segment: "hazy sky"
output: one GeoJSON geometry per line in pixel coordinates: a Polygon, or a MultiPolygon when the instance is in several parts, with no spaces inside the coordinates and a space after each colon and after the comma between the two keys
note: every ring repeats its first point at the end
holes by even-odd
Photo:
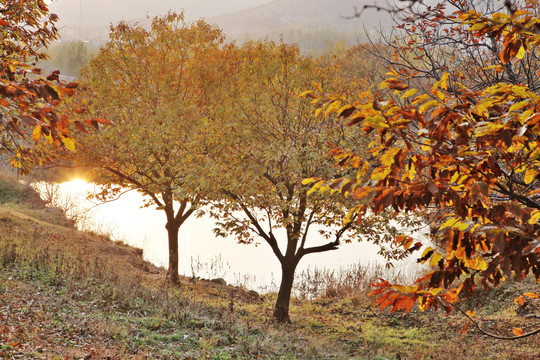
{"type": "Polygon", "coordinates": [[[59,0],[51,3],[50,8],[51,12],[56,13],[60,16],[61,23],[66,24],[78,24],[81,20],[84,25],[88,26],[93,24],[98,25],[111,22],[116,22],[122,19],[132,19],[143,18],[147,15],[153,15],[166,13],[170,9],[178,11],[184,8],[186,16],[190,19],[194,19],[202,17],[209,17],[232,12],[270,2],[272,0],[59,0]]]}

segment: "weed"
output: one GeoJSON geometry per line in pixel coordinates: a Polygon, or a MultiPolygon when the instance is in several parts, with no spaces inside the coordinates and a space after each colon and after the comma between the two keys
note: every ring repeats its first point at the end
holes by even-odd
{"type": "MultiPolygon", "coordinates": [[[[458,316],[444,317],[436,313],[413,311],[406,315],[373,310],[365,293],[372,278],[381,274],[382,269],[367,264],[332,272],[313,269],[296,283],[298,297],[291,302],[292,324],[278,327],[268,323],[276,297],[275,293],[254,297],[244,290],[209,281],[191,281],[183,277],[181,287],[165,287],[163,283],[164,270],[141,266],[140,253],[135,250],[71,228],[56,226],[0,208],[0,342],[0,357],[32,357],[38,347],[47,349],[36,358],[107,358],[140,359],[146,358],[181,359],[394,359],[399,357],[415,359],[430,358],[482,359],[535,358],[538,352],[537,339],[524,339],[512,347],[487,339],[470,330],[466,336],[460,335],[465,320],[458,316]],[[79,349],[87,349],[90,343],[96,354],[81,353],[79,349]],[[9,326],[2,327],[3,318],[9,319],[9,326]]],[[[498,301],[507,309],[514,309],[513,297],[530,284],[509,283],[494,292],[486,292],[478,301],[494,305],[498,301]]],[[[221,277],[226,268],[212,267],[209,276],[221,277]]],[[[514,316],[490,320],[512,324],[520,320],[514,316]]],[[[471,306],[481,305],[471,300],[471,306]]]]}

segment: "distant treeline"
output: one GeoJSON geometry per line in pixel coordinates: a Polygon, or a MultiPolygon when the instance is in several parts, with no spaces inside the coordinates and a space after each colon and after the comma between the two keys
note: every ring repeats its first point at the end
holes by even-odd
{"type": "MultiPolygon", "coordinates": [[[[271,34],[267,36],[268,39],[277,41],[282,40],[286,43],[293,44],[297,44],[301,50],[306,55],[319,56],[328,54],[343,55],[347,49],[361,42],[365,42],[367,38],[364,31],[358,31],[346,32],[328,28],[314,29],[309,29],[292,27],[282,32],[271,34]]],[[[241,42],[249,40],[259,40],[263,37],[247,33],[237,40],[241,42]]]]}
{"type": "Polygon", "coordinates": [[[58,70],[60,71],[61,75],[76,77],[79,77],[81,69],[88,64],[92,57],[94,57],[98,52],[101,45],[96,43],[75,40],[73,41],[61,41],[53,43],[48,49],[49,59],[39,64],[45,74],[58,70]]]}
{"type": "MultiPolygon", "coordinates": [[[[297,44],[301,50],[306,55],[319,56],[333,54],[340,56],[344,55],[349,48],[359,43],[365,42],[366,36],[363,31],[347,32],[340,31],[333,29],[318,29],[314,30],[299,28],[291,28],[280,34],[273,34],[266,37],[271,40],[282,40],[286,43],[293,44],[297,44]]],[[[48,53],[51,58],[39,64],[45,74],[56,70],[60,71],[61,75],[79,77],[81,69],[88,64],[91,59],[98,53],[99,49],[103,44],[94,42],[75,40],[61,41],[53,43],[49,48],[48,53]]],[[[260,36],[255,36],[248,33],[236,40],[241,43],[249,40],[260,39],[260,36]]]]}

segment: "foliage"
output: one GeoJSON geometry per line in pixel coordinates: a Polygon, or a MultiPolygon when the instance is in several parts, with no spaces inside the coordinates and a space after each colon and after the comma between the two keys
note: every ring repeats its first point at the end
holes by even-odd
{"type": "Polygon", "coordinates": [[[40,74],[40,69],[34,67],[37,62],[47,58],[44,49],[49,43],[58,37],[56,25],[57,16],[48,12],[48,8],[44,0],[23,1],[7,0],[0,5],[0,30],[2,34],[0,45],[0,152],[12,154],[12,165],[24,173],[28,172],[32,167],[51,160],[58,155],[58,149],[52,150],[44,144],[51,144],[64,149],[73,150],[75,145],[67,130],[69,123],[67,116],[55,110],[64,96],[74,95],[76,83],[62,84],[58,81],[58,72],[54,72],[45,79],[32,74],[40,74]],[[43,138],[48,141],[39,142],[43,138]]]}
{"type": "MultiPolygon", "coordinates": [[[[430,264],[434,269],[418,280],[414,286],[394,285],[382,280],[375,285],[374,295],[381,295],[376,303],[397,310],[409,311],[417,300],[421,309],[440,306],[450,311],[459,298],[473,295],[478,284],[488,288],[514,276],[519,280],[531,273],[538,281],[540,277],[539,253],[540,207],[538,200],[540,95],[525,85],[502,82],[476,90],[470,87],[467,76],[454,67],[444,73],[426,94],[416,95],[417,89],[408,86],[407,77],[393,70],[380,87],[394,90],[394,97],[383,99],[375,92],[363,92],[358,99],[339,108],[334,105],[338,100],[327,99],[325,106],[344,117],[367,133],[375,133],[376,137],[369,147],[373,157],[381,161],[374,166],[342,148],[335,148],[332,153],[344,168],[354,171],[355,178],[346,177],[332,188],[356,200],[353,210],[360,216],[370,210],[376,213],[390,209],[397,212],[430,210],[440,221],[433,222],[432,237],[438,246],[427,247],[406,235],[396,236],[395,243],[408,250],[424,249],[419,262],[430,264]]],[[[513,66],[523,60],[528,53],[537,56],[540,39],[540,19],[534,15],[538,1],[528,1],[528,7],[519,10],[509,7],[510,16],[500,12],[487,17],[474,10],[458,12],[458,19],[478,41],[501,41],[500,60],[504,66],[513,66]]],[[[516,337],[533,335],[538,330],[525,334],[516,330],[516,337]]]]}
{"type": "MultiPolygon", "coordinates": [[[[501,38],[489,36],[480,37],[467,30],[467,26],[456,14],[476,11],[486,16],[494,15],[501,19],[509,15],[504,2],[495,0],[480,1],[468,0],[451,0],[432,3],[417,2],[409,6],[406,11],[398,11],[393,14],[394,26],[390,33],[380,32],[378,42],[373,42],[369,52],[386,66],[408,76],[407,83],[428,94],[430,87],[442,77],[444,73],[456,69],[466,78],[461,81],[472,90],[479,90],[494,85],[502,81],[516,85],[525,84],[533,91],[537,91],[540,85],[540,78],[537,72],[540,70],[540,60],[536,51],[524,53],[521,61],[509,63],[501,59],[499,55],[504,45],[501,38]]],[[[527,5],[522,1],[517,1],[516,6],[521,8],[527,5]]],[[[530,7],[533,12],[538,10],[530,7]]]]}
{"type": "MultiPolygon", "coordinates": [[[[318,298],[312,301],[293,299],[291,306],[296,318],[293,325],[270,327],[268,321],[276,294],[268,294],[254,298],[237,288],[182,277],[183,291],[173,288],[164,289],[160,284],[164,271],[142,261],[139,250],[69,228],[52,225],[45,220],[19,214],[25,210],[19,206],[7,208],[0,206],[0,356],[30,358],[81,358],[142,359],[150,357],[168,359],[209,358],[229,355],[237,359],[358,359],[389,358],[431,358],[441,360],[450,358],[485,359],[534,359],[538,351],[537,338],[521,339],[513,346],[487,338],[469,326],[470,336],[462,336],[456,329],[463,327],[464,320],[460,316],[414,311],[407,314],[382,313],[369,306],[370,301],[365,292],[350,297],[318,298]]],[[[526,284],[511,282],[473,299],[476,311],[487,323],[501,326],[520,322],[524,318],[515,316],[513,310],[518,306],[510,300],[526,290],[526,284]],[[505,313],[483,312],[483,299],[487,299],[486,307],[503,306],[505,313]]],[[[19,184],[14,179],[10,185],[18,188],[19,184]]]]}
{"type": "Polygon", "coordinates": [[[183,14],[170,13],[166,16],[154,18],[150,29],[145,29],[142,25],[121,23],[112,28],[109,42],[91,62],[83,76],[89,96],[78,99],[78,105],[89,106],[92,114],[100,118],[105,117],[114,120],[114,125],[102,132],[99,125],[95,133],[82,134],[78,139],[84,147],[76,156],[79,163],[94,168],[94,180],[103,185],[102,199],[113,198],[125,189],[135,189],[151,198],[146,205],[154,204],[166,213],[169,238],[169,280],[178,283],[178,230],[185,220],[195,211],[201,200],[195,174],[199,167],[202,150],[199,135],[210,107],[210,102],[219,82],[220,72],[218,67],[219,51],[223,38],[219,29],[202,21],[191,24],[183,22],[183,14]]]}
{"type": "Polygon", "coordinates": [[[305,255],[333,250],[361,233],[370,238],[374,229],[365,223],[359,226],[349,219],[343,224],[347,214],[346,199],[310,191],[304,179],[315,176],[326,177],[336,176],[337,169],[326,155],[331,148],[330,142],[345,144],[353,139],[358,140],[357,134],[344,135],[343,126],[336,117],[313,113],[312,100],[298,95],[313,81],[319,82],[321,90],[330,86],[334,80],[336,68],[329,66],[324,67],[312,59],[300,55],[297,47],[270,42],[252,42],[238,49],[231,48],[235,75],[228,85],[229,93],[224,102],[224,122],[215,122],[210,130],[214,144],[209,146],[209,177],[218,191],[211,212],[218,219],[216,233],[220,235],[234,235],[240,243],[251,243],[259,239],[267,243],[281,264],[282,276],[274,316],[277,321],[289,321],[289,302],[295,269],[305,255]],[[311,240],[317,230],[321,236],[321,241],[311,240]]]}
{"type": "Polygon", "coordinates": [[[348,49],[344,55],[338,58],[338,63],[340,67],[340,75],[350,82],[355,81],[363,81],[367,84],[374,84],[382,80],[387,71],[387,67],[384,60],[390,57],[392,53],[392,48],[379,44],[360,43],[348,49]]]}
{"type": "Polygon", "coordinates": [[[91,58],[97,54],[99,47],[90,43],[79,41],[63,41],[59,42],[54,42],[49,48],[48,54],[50,58],[39,65],[44,69],[49,69],[50,71],[59,70],[64,75],[76,77],[79,77],[82,68],[88,65],[91,58]]]}

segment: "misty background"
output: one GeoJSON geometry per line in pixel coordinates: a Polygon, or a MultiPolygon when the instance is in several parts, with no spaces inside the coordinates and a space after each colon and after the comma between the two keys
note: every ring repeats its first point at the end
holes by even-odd
{"type": "Polygon", "coordinates": [[[220,27],[226,35],[228,40],[242,42],[254,39],[269,39],[298,44],[303,53],[316,56],[327,54],[341,55],[350,47],[358,43],[367,41],[367,35],[375,39],[379,30],[391,28],[391,19],[388,13],[369,8],[360,18],[349,19],[366,4],[379,4],[386,7],[387,2],[374,0],[203,0],[60,0],[50,2],[50,10],[59,16],[58,26],[62,38],[50,47],[51,60],[41,65],[45,71],[60,70],[62,74],[68,77],[78,77],[80,70],[107,40],[110,26],[122,20],[130,22],[149,23],[152,17],[165,14],[170,10],[184,12],[186,21],[194,21],[201,18],[220,27]]]}

